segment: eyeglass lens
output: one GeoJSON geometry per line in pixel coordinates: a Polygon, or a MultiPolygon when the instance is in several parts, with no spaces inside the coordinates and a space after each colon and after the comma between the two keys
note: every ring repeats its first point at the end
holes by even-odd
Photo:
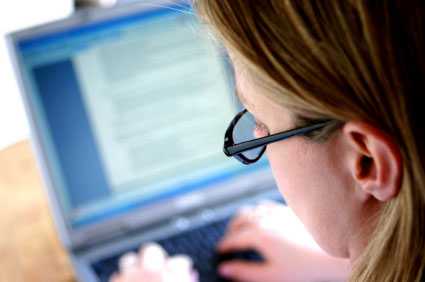
{"type": "MultiPolygon", "coordinates": [[[[256,124],[255,119],[249,112],[245,112],[242,116],[238,121],[235,126],[232,133],[233,137],[234,143],[237,144],[244,142],[253,140],[257,138],[255,135],[256,124]]],[[[246,151],[242,153],[247,159],[253,160],[257,158],[261,153],[264,147],[261,147],[246,151]]]]}

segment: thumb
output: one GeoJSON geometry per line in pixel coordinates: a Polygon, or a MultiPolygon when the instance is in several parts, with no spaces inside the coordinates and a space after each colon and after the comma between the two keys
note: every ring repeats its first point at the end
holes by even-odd
{"type": "Polygon", "coordinates": [[[234,260],[221,264],[219,267],[219,271],[220,275],[226,278],[233,280],[248,282],[259,282],[264,281],[265,277],[264,273],[265,267],[265,263],[251,262],[244,261],[238,260],[234,260]]]}

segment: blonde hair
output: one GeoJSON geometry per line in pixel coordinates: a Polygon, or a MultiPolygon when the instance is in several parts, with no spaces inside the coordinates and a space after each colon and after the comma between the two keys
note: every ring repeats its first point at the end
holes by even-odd
{"type": "Polygon", "coordinates": [[[368,245],[357,260],[351,275],[351,281],[420,281],[425,263],[425,175],[424,171],[425,151],[425,125],[421,124],[425,117],[421,96],[425,95],[425,15],[424,2],[420,0],[367,1],[343,0],[196,0],[194,5],[198,12],[217,32],[225,44],[248,69],[250,74],[263,82],[272,91],[265,91],[271,98],[289,105],[299,113],[305,113],[314,118],[328,118],[341,121],[362,120],[382,130],[392,137],[399,146],[403,159],[403,180],[399,195],[384,206],[368,245]]]}

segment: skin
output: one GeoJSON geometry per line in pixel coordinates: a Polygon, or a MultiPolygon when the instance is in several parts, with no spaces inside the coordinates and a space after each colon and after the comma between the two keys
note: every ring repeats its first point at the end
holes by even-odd
{"type": "MultiPolygon", "coordinates": [[[[258,250],[266,257],[266,262],[262,264],[237,261],[224,263],[220,268],[221,275],[241,281],[258,281],[265,282],[343,280],[349,276],[350,267],[365,247],[375,226],[375,220],[384,204],[399,195],[402,178],[402,161],[399,148],[392,138],[379,129],[360,121],[349,121],[325,143],[314,142],[302,137],[295,137],[268,145],[266,153],[279,189],[292,211],[275,204],[267,204],[239,213],[233,220],[225,236],[218,246],[218,250],[222,252],[253,248],[258,250]],[[298,230],[292,237],[288,235],[288,230],[298,230]],[[304,238],[297,242],[293,237],[304,238]]],[[[256,118],[261,125],[257,135],[262,135],[266,129],[270,134],[294,128],[293,115],[290,110],[270,101],[236,63],[235,67],[238,92],[242,103],[256,118]]],[[[149,282],[166,280],[154,280],[145,275],[133,275],[132,280],[126,276],[127,271],[122,270],[113,282],[149,282]]],[[[192,270],[189,266],[178,281],[193,281],[193,276],[188,275],[192,270]]],[[[155,274],[159,277],[168,271],[161,269],[155,274]]],[[[143,272],[146,267],[140,264],[138,271],[143,272]]],[[[165,261],[172,259],[165,256],[165,261]]]]}
{"type": "MultiPolygon", "coordinates": [[[[383,204],[397,196],[400,190],[402,175],[402,163],[399,148],[390,136],[368,124],[358,121],[351,121],[346,123],[342,130],[325,143],[313,142],[302,137],[297,137],[268,145],[266,152],[280,191],[296,214],[305,225],[322,249],[334,256],[349,258],[354,261],[366,244],[375,223],[372,219],[376,218],[383,204]]],[[[238,65],[235,65],[238,91],[247,109],[266,126],[270,134],[293,128],[294,124],[292,114],[288,109],[274,103],[265,96],[260,91],[243,72],[238,65]]]]}
{"type": "MultiPolygon", "coordinates": [[[[356,236],[361,229],[360,222],[366,217],[363,213],[355,198],[361,197],[361,191],[356,188],[356,184],[352,176],[350,160],[354,157],[350,142],[340,134],[323,144],[314,143],[301,137],[296,137],[268,145],[266,152],[276,181],[280,191],[285,198],[288,204],[307,227],[321,247],[330,254],[342,257],[350,257],[350,253],[355,252],[363,242],[351,242],[346,244],[350,236],[356,236]],[[334,203],[344,203],[343,207],[334,203]],[[345,186],[349,189],[341,189],[345,186]]],[[[294,128],[293,116],[290,111],[271,101],[259,92],[257,88],[239,70],[237,77],[238,92],[247,109],[260,121],[265,125],[271,134],[294,128]]]]}

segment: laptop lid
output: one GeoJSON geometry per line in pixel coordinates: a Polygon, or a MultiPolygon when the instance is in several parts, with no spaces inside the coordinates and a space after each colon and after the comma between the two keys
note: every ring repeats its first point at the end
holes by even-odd
{"type": "Polygon", "coordinates": [[[198,22],[189,5],[174,1],[147,1],[123,5],[110,9],[83,11],[63,20],[10,35],[10,45],[18,73],[34,134],[33,138],[45,178],[51,204],[62,241],[69,248],[81,246],[92,238],[103,238],[117,236],[130,230],[194,209],[261,188],[261,184],[271,179],[266,161],[247,167],[225,157],[222,152],[223,135],[228,123],[238,109],[238,103],[234,97],[231,71],[220,48],[211,42],[211,38],[198,22]]]}

